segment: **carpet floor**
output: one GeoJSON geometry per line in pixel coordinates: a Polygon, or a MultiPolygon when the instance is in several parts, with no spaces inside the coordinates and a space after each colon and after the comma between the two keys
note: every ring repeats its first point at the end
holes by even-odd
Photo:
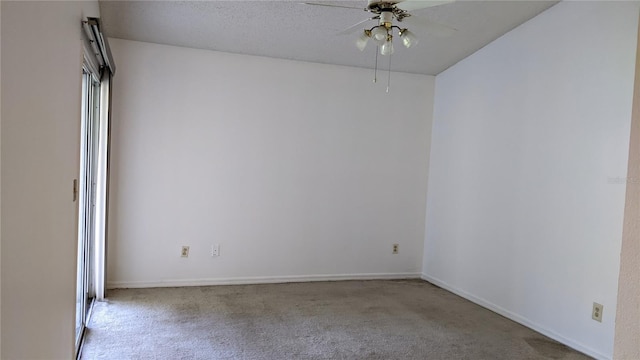
{"type": "Polygon", "coordinates": [[[245,359],[249,360],[294,359],[587,359],[590,358],[538,333],[422,280],[374,280],[198,287],[109,290],[107,301],[95,303],[80,359],[245,359]]]}

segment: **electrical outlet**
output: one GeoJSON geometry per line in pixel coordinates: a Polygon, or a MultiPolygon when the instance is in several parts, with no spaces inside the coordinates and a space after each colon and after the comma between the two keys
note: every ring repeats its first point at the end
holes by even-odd
{"type": "Polygon", "coordinates": [[[393,254],[398,254],[399,248],[399,244],[393,244],[392,253],[393,254]]]}
{"type": "Polygon", "coordinates": [[[189,246],[182,246],[181,251],[181,257],[183,257],[185,258],[189,256],[189,246]]]}
{"type": "Polygon", "coordinates": [[[594,302],[593,304],[592,315],[592,319],[598,321],[598,322],[602,322],[603,309],[603,305],[599,304],[594,302]]]}
{"type": "Polygon", "coordinates": [[[213,244],[211,247],[211,256],[214,257],[219,256],[220,254],[220,249],[219,244],[213,244]]]}

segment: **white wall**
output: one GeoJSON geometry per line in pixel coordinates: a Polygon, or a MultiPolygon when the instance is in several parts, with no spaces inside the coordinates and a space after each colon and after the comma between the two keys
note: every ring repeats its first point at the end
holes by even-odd
{"type": "Polygon", "coordinates": [[[627,173],[638,7],[638,2],[562,2],[494,42],[437,76],[428,195],[423,277],[597,357],[608,358],[612,355],[617,286],[625,193],[624,179],[627,173]],[[603,323],[590,319],[593,301],[604,304],[603,323]]]}
{"type": "Polygon", "coordinates": [[[15,2],[1,1],[2,46],[1,173],[1,225],[2,251],[1,291],[2,301],[1,315],[2,359],[72,359],[74,351],[76,256],[76,203],[72,202],[72,180],[78,177],[79,166],[80,112],[82,58],[81,35],[81,19],[85,16],[98,16],[97,2],[15,2]]]}
{"type": "Polygon", "coordinates": [[[386,94],[384,84],[372,84],[372,71],[360,69],[229,54],[113,39],[109,40],[119,69],[114,82],[112,176],[111,180],[108,257],[108,283],[109,287],[178,285],[388,276],[419,276],[421,270],[429,144],[433,94],[433,77],[393,73],[391,93],[386,94]],[[213,259],[209,254],[211,244],[220,243],[221,256],[213,259]],[[190,258],[180,258],[180,245],[190,245],[190,258]],[[400,243],[400,254],[392,255],[392,243],[400,243]]]}

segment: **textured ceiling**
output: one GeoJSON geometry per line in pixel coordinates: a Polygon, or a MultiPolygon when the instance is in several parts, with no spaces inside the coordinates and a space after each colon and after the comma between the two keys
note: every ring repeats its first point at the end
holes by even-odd
{"type": "MultiPolygon", "coordinates": [[[[362,10],[305,5],[297,1],[166,1],[109,1],[101,0],[100,9],[104,31],[108,37],[227,52],[359,67],[373,68],[375,61],[375,48],[371,42],[362,53],[354,46],[358,33],[347,35],[335,35],[340,31],[372,15],[362,10]]],[[[392,70],[405,72],[436,75],[505,33],[553,5],[556,1],[477,1],[461,1],[410,12],[415,16],[424,18],[458,29],[453,35],[446,37],[437,36],[425,28],[408,26],[421,40],[415,47],[407,49],[395,38],[395,52],[392,56],[392,70]]],[[[364,8],[367,1],[316,1],[325,4],[334,4],[364,8]]],[[[380,66],[387,68],[387,57],[380,60],[380,66]]],[[[374,26],[375,21],[363,24],[362,28],[374,26]]]]}

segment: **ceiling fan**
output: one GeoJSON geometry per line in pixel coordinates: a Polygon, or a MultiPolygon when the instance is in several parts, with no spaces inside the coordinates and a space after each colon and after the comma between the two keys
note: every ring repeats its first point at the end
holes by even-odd
{"type": "Polygon", "coordinates": [[[308,5],[363,10],[375,15],[355,24],[338,33],[342,35],[353,33],[363,24],[376,19],[378,23],[369,29],[365,28],[356,41],[357,48],[363,51],[370,39],[379,47],[381,55],[391,55],[394,51],[393,44],[394,28],[398,33],[404,46],[408,48],[418,43],[416,35],[405,27],[396,26],[393,22],[418,26],[424,28],[434,34],[445,36],[455,33],[456,29],[413,15],[410,11],[451,3],[456,0],[368,0],[367,7],[363,9],[356,7],[309,2],[303,3],[308,5]]]}

